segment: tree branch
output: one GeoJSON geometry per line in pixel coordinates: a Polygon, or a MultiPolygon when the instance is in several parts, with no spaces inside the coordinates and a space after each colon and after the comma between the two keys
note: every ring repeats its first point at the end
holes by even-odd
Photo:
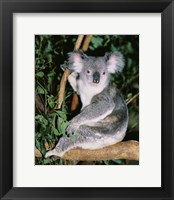
{"type": "Polygon", "coordinates": [[[88,50],[89,44],[92,38],[92,35],[87,35],[83,44],[82,49],[84,52],[88,50]]]}
{"type": "Polygon", "coordinates": [[[127,105],[134,100],[139,96],[139,93],[138,93],[131,98],[126,100],[126,103],[127,105]]]}
{"type": "Polygon", "coordinates": [[[74,50],[78,50],[80,47],[82,43],[84,36],[85,35],[79,35],[75,44],[74,49],[74,50]]]}
{"type": "MultiPolygon", "coordinates": [[[[62,105],[64,98],[65,89],[67,80],[70,73],[71,72],[67,69],[66,69],[63,74],[62,79],[61,77],[60,88],[58,95],[58,103],[55,108],[56,109],[60,109],[62,105]]],[[[79,49],[83,40],[84,36],[85,35],[79,35],[77,39],[75,44],[74,49],[75,50],[79,49]]]]}
{"type": "MultiPolygon", "coordinates": [[[[92,150],[79,148],[72,149],[65,153],[61,158],[67,160],[87,161],[94,161],[105,160],[122,159],[135,160],[139,160],[139,142],[137,141],[132,140],[128,141],[125,141],[121,142],[99,149],[92,150]]],[[[53,155],[51,151],[49,152],[49,156],[54,155],[56,156],[56,154],[55,150],[52,151],[54,152],[53,155]]]]}
{"type": "Polygon", "coordinates": [[[56,107],[54,108],[56,109],[60,109],[63,102],[64,98],[65,89],[67,80],[70,73],[71,72],[67,69],[66,69],[63,74],[62,79],[61,77],[60,88],[58,95],[58,103],[56,107]]]}

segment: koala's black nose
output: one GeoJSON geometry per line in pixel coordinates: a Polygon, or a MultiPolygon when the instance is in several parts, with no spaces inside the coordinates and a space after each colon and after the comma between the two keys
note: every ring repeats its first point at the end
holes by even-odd
{"type": "Polygon", "coordinates": [[[99,72],[95,72],[93,75],[93,83],[99,83],[100,79],[100,73],[99,72]]]}

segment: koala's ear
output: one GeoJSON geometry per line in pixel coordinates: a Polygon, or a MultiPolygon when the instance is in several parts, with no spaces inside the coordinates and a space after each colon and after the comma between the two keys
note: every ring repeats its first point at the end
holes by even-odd
{"type": "Polygon", "coordinates": [[[79,50],[77,51],[73,51],[75,52],[68,53],[69,59],[68,58],[69,63],[69,67],[68,68],[73,71],[79,73],[81,72],[84,64],[84,59],[88,57],[81,51],[79,50]]]}
{"type": "Polygon", "coordinates": [[[123,56],[120,52],[116,52],[114,53],[107,53],[104,57],[106,62],[107,68],[109,73],[121,72],[124,66],[124,60],[123,56]]]}

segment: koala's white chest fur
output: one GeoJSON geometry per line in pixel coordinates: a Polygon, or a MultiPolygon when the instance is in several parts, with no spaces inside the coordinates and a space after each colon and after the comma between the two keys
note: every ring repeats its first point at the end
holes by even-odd
{"type": "Polygon", "coordinates": [[[84,84],[80,79],[78,82],[78,92],[79,92],[82,104],[82,109],[91,103],[92,98],[96,95],[98,94],[104,89],[103,86],[98,85],[94,85],[84,84]]]}

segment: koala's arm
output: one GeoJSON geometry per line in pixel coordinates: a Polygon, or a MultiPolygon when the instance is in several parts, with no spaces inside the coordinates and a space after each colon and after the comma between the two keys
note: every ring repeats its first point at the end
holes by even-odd
{"type": "Polygon", "coordinates": [[[115,103],[111,97],[110,96],[109,98],[107,93],[102,93],[98,95],[97,95],[92,99],[91,104],[90,104],[83,109],[80,114],[79,114],[71,120],[72,123],[76,123],[79,126],[83,124],[91,123],[92,122],[96,122],[100,120],[105,118],[107,116],[113,111],[115,107],[115,103]]]}
{"type": "Polygon", "coordinates": [[[114,103],[111,103],[109,99],[106,96],[100,95],[95,98],[94,99],[91,103],[82,110],[80,114],[79,114],[71,120],[66,130],[67,134],[74,133],[76,132],[80,125],[94,123],[98,122],[98,121],[103,119],[113,111],[114,107],[114,103]]]}

